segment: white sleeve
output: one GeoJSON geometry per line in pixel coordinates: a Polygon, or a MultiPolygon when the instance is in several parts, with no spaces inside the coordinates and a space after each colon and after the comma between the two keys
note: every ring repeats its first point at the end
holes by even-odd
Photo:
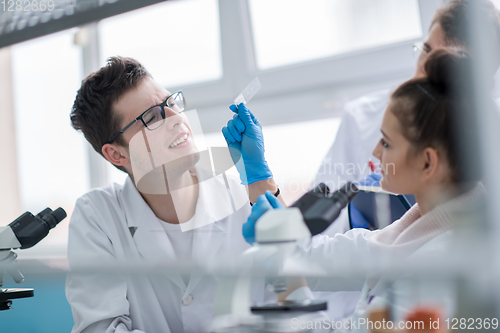
{"type": "Polygon", "coordinates": [[[131,330],[130,328],[132,324],[130,318],[123,316],[124,317],[119,317],[111,319],[102,320],[89,326],[82,331],[82,333],[103,333],[101,332],[108,333],[144,333],[143,331],[137,330],[131,330]]]}
{"type": "Polygon", "coordinates": [[[66,281],[66,297],[72,309],[74,321],[73,333],[86,332],[84,333],[97,332],[117,333],[130,332],[139,333],[140,331],[132,330],[132,323],[129,317],[129,304],[127,298],[127,284],[126,277],[121,273],[108,271],[100,273],[98,268],[116,264],[112,241],[100,225],[103,221],[103,217],[98,214],[96,209],[86,197],[78,199],[69,225],[68,258],[70,269],[66,281]],[[90,268],[94,267],[96,271],[86,271],[90,268]]]}
{"type": "MultiPolygon", "coordinates": [[[[322,235],[314,236],[309,246],[303,246],[304,254],[307,260],[310,264],[320,268],[328,275],[337,272],[338,269],[345,267],[353,263],[358,263],[362,267],[366,267],[370,260],[367,240],[378,232],[365,229],[353,229],[344,234],[338,234],[333,237],[322,235]]],[[[329,277],[321,278],[307,278],[308,286],[314,291],[360,291],[365,281],[365,277],[361,276],[357,279],[346,279],[345,281],[335,280],[329,277]]]]}

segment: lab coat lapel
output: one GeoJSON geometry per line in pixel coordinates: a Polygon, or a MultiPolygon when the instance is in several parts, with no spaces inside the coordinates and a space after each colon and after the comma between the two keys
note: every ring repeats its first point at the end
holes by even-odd
{"type": "MultiPolygon", "coordinates": [[[[220,227],[218,222],[216,222],[196,229],[193,236],[193,242],[192,263],[196,266],[207,267],[212,263],[216,256],[227,233],[220,227]]],[[[200,270],[194,270],[192,274],[185,292],[184,297],[190,294],[192,291],[199,283],[205,274],[205,272],[200,270]]]]}
{"type": "MultiPolygon", "coordinates": [[[[213,202],[218,200],[217,192],[215,186],[221,185],[214,181],[213,176],[204,169],[198,165],[196,168],[196,172],[199,183],[199,195],[196,207],[196,213],[190,225],[194,227],[193,242],[191,261],[194,267],[208,267],[215,257],[226,235],[226,232],[217,218],[217,209],[218,205],[213,202]]],[[[193,269],[189,282],[185,292],[184,297],[190,294],[194,288],[198,285],[205,274],[201,269],[193,269]]]]}
{"type": "MultiPolygon", "coordinates": [[[[207,267],[212,263],[218,252],[226,234],[225,230],[219,226],[219,222],[215,222],[198,228],[194,230],[193,239],[193,251],[191,257],[191,261],[194,266],[203,267],[207,267]]],[[[198,269],[193,271],[184,295],[184,297],[190,294],[197,285],[198,285],[205,274],[206,273],[198,269]]],[[[213,218],[210,213],[210,208],[205,206],[203,200],[200,196],[195,218],[209,219],[213,218]]]]}
{"type": "MultiPolygon", "coordinates": [[[[174,263],[176,258],[173,248],[169,239],[159,220],[144,200],[134,185],[130,178],[128,178],[125,185],[124,191],[124,208],[128,226],[140,255],[144,258],[146,262],[155,266],[163,267],[170,262],[174,263]]],[[[167,277],[182,290],[185,290],[186,286],[179,273],[178,271],[165,273],[167,277]]]]}

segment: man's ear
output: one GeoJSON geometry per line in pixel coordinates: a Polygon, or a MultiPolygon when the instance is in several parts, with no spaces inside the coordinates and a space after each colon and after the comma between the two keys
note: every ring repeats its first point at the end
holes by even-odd
{"type": "Polygon", "coordinates": [[[423,152],[422,151],[423,165],[422,172],[423,180],[427,180],[433,177],[436,173],[438,169],[438,167],[440,163],[440,159],[438,153],[436,149],[431,147],[427,147],[429,148],[425,148],[423,152]]]}
{"type": "Polygon", "coordinates": [[[110,144],[108,143],[102,146],[102,153],[107,160],[111,163],[117,166],[123,166],[129,163],[130,160],[128,155],[124,147],[118,146],[115,144],[110,144]]]}

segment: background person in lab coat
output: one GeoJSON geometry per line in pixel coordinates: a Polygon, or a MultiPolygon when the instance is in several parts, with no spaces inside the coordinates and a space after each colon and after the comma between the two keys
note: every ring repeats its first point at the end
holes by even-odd
{"type": "Polygon", "coordinates": [[[85,79],[78,92],[71,113],[72,126],[82,132],[93,148],[115,166],[129,175],[123,185],[115,184],[88,192],[77,201],[69,226],[68,259],[72,272],[67,276],[66,295],[72,308],[75,324],[72,332],[142,332],[153,333],[204,332],[212,317],[217,278],[200,272],[183,274],[168,268],[168,263],[189,263],[209,265],[217,261],[228,263],[248,247],[241,235],[241,227],[250,212],[247,193],[237,178],[227,177],[227,181],[218,176],[202,181],[202,172],[196,165],[201,156],[194,143],[193,130],[185,115],[182,95],[168,91],[157,83],[139,62],[131,58],[111,57],[105,66],[85,79]],[[234,213],[218,219],[220,211],[231,205],[227,202],[228,186],[235,195],[244,196],[244,204],[234,213]],[[121,264],[131,267],[159,267],[158,271],[147,274],[127,274],[114,267],[121,264]],[[157,158],[173,162],[160,165],[143,176],[157,158]],[[138,186],[140,173],[152,187],[138,186]],[[200,227],[181,230],[186,223],[200,227]],[[152,180],[146,177],[150,174],[161,177],[152,180]],[[205,223],[210,218],[214,223],[205,223]]]}

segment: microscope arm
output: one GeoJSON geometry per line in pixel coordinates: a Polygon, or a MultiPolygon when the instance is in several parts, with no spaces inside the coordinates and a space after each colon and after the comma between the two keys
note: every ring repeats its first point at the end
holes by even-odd
{"type": "Polygon", "coordinates": [[[11,227],[7,226],[3,226],[5,227],[0,227],[0,262],[2,259],[2,255],[4,251],[2,250],[9,250],[15,248],[20,248],[21,244],[14,233],[14,232],[11,227]]]}

